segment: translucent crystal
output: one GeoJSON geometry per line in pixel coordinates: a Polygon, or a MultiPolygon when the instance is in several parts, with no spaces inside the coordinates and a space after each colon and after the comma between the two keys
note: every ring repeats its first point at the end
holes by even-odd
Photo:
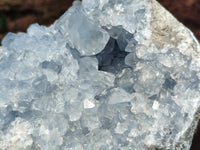
{"type": "Polygon", "coordinates": [[[85,15],[80,9],[72,8],[71,7],[71,11],[61,18],[56,24],[56,26],[63,34],[68,35],[68,41],[69,39],[71,45],[77,49],[81,56],[82,55],[94,55],[102,51],[102,50],[108,41],[109,39],[109,34],[101,28],[91,20],[88,19],[85,15]],[[67,24],[65,26],[63,29],[63,22],[67,24]]]}
{"type": "Polygon", "coordinates": [[[172,16],[154,0],[81,0],[76,0],[71,8],[49,27],[45,27],[38,24],[33,24],[27,29],[27,33],[8,33],[2,41],[0,49],[0,149],[5,150],[131,150],[169,149],[174,150],[188,150],[199,118],[198,114],[200,105],[200,61],[199,57],[200,47],[192,33],[172,16]]]}

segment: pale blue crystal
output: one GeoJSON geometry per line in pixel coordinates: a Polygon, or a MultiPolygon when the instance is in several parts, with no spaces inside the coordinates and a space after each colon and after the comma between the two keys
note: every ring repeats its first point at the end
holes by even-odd
{"type": "Polygon", "coordinates": [[[76,0],[71,8],[67,11],[49,27],[41,26],[37,23],[32,25],[27,29],[27,33],[8,33],[2,41],[0,49],[0,149],[5,150],[118,150],[148,150],[152,149],[189,150],[198,119],[198,115],[200,103],[200,72],[199,45],[191,32],[176,20],[154,0],[85,0],[81,2],[76,0]]]}

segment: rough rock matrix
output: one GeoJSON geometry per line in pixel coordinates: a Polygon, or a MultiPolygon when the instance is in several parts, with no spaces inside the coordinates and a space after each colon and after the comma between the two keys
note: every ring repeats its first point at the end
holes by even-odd
{"type": "Polygon", "coordinates": [[[34,23],[28,28],[27,33],[9,34],[3,39],[0,49],[0,150],[152,150],[158,149],[173,150],[189,150],[194,132],[197,123],[200,104],[200,47],[194,35],[154,0],[83,0],[83,2],[75,1],[72,7],[52,25],[48,28],[34,23]]]}

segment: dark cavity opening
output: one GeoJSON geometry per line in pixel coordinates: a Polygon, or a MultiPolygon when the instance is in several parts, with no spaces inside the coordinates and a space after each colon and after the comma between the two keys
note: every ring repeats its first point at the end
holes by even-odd
{"type": "Polygon", "coordinates": [[[173,90],[175,86],[177,83],[176,81],[169,76],[165,79],[164,85],[163,83],[163,88],[167,90],[173,90]]]}
{"type": "Polygon", "coordinates": [[[126,67],[128,67],[125,63],[125,57],[127,56],[128,52],[124,52],[126,51],[124,49],[120,49],[119,44],[118,46],[117,40],[111,37],[109,41],[103,51],[102,51],[98,54],[96,56],[98,60],[98,70],[104,71],[107,72],[116,73],[126,67]]]}

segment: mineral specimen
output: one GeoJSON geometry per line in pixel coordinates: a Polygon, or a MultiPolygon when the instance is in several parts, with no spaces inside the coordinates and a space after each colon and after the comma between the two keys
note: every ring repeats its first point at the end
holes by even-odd
{"type": "Polygon", "coordinates": [[[9,34],[3,39],[0,49],[0,150],[148,150],[152,149],[189,150],[196,125],[200,104],[200,46],[191,32],[180,23],[154,0],[83,0],[83,2],[75,1],[72,7],[50,27],[46,27],[34,24],[28,28],[27,33],[9,34]]]}

